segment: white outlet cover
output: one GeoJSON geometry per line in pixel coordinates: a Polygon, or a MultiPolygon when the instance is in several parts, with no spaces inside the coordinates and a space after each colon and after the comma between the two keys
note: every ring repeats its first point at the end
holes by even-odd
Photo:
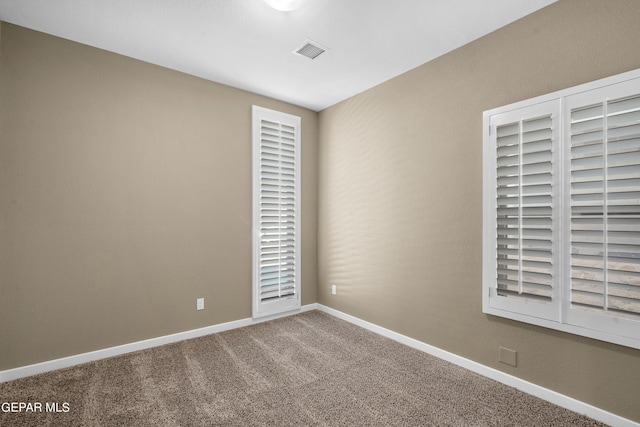
{"type": "Polygon", "coordinates": [[[337,293],[337,286],[334,284],[332,284],[331,287],[331,291],[333,295],[336,295],[337,293]]]}
{"type": "Polygon", "coordinates": [[[197,301],[197,310],[203,310],[204,308],[204,298],[198,298],[197,301]]]}

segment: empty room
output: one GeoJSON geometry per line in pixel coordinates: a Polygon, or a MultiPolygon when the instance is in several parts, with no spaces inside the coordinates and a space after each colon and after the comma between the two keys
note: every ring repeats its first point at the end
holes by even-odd
{"type": "Polygon", "coordinates": [[[0,426],[225,425],[254,426],[640,426],[640,0],[134,0],[0,0],[0,426]]]}

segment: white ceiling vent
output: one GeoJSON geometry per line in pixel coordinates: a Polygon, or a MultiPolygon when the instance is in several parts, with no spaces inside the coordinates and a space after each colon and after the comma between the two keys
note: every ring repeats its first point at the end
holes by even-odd
{"type": "Polygon", "coordinates": [[[314,59],[327,50],[327,48],[323,47],[319,44],[308,39],[292,52],[299,55],[312,59],[314,59]]]}

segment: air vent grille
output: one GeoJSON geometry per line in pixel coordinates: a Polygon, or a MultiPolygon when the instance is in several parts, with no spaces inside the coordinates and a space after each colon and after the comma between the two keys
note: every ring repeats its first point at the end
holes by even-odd
{"type": "Polygon", "coordinates": [[[307,40],[302,44],[296,49],[295,49],[293,53],[312,59],[314,59],[326,51],[326,49],[318,44],[310,40],[307,40]]]}

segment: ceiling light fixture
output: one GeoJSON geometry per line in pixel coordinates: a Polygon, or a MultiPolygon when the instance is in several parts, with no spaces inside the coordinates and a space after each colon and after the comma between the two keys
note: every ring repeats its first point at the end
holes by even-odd
{"type": "Polygon", "coordinates": [[[299,8],[302,4],[304,0],[264,0],[269,6],[277,10],[284,12],[288,12],[293,11],[299,8]]]}

